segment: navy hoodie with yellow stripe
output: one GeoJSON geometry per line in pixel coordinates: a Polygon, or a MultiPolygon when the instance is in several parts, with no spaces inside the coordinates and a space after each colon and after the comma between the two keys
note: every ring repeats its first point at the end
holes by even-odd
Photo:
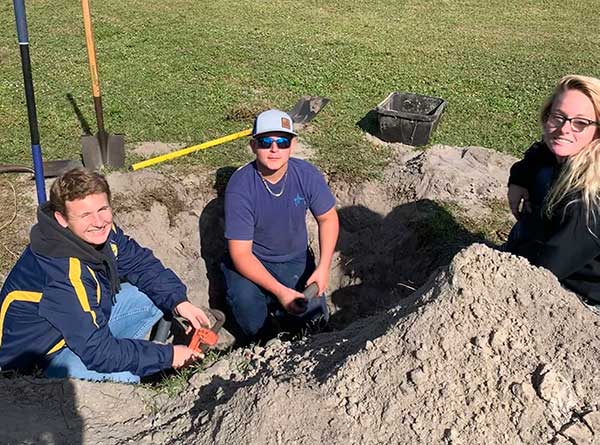
{"type": "Polygon", "coordinates": [[[0,366],[2,370],[11,369],[28,370],[35,366],[44,367],[49,357],[66,346],[79,356],[88,369],[103,373],[125,371],[141,376],[148,375],[170,367],[172,363],[173,349],[171,345],[162,345],[143,340],[114,338],[107,325],[121,280],[129,282],[141,290],[163,311],[172,311],[177,304],[186,300],[186,288],[174,273],[162,265],[149,249],[145,249],[124,234],[120,228],[114,225],[106,243],[97,249],[58,224],[48,203],[38,209],[38,222],[31,230],[31,241],[8,276],[0,293],[0,366]]]}

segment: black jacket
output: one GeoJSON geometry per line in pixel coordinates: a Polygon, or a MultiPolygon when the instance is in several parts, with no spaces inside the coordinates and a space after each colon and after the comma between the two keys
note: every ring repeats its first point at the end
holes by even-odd
{"type": "Polygon", "coordinates": [[[561,167],[545,144],[540,142],[533,145],[526,153],[524,159],[514,164],[511,169],[509,184],[521,185],[530,191],[530,197],[534,202],[534,213],[525,219],[527,225],[528,239],[518,242],[510,248],[511,252],[525,257],[534,265],[545,268],[554,273],[563,285],[595,304],[600,304],[600,212],[595,208],[596,219],[593,215],[588,219],[587,210],[578,195],[567,196],[555,209],[552,216],[548,217],[543,211],[543,204],[550,184],[540,184],[541,178],[540,172],[544,170],[552,175],[552,182],[557,178],[561,167]],[[544,188],[546,193],[540,197],[544,188]]]}

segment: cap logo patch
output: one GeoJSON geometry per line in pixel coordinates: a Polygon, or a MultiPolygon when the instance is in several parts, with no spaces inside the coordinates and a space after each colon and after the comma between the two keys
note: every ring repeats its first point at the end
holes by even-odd
{"type": "Polygon", "coordinates": [[[291,124],[288,118],[282,117],[281,120],[281,126],[286,129],[291,130],[291,124]]]}

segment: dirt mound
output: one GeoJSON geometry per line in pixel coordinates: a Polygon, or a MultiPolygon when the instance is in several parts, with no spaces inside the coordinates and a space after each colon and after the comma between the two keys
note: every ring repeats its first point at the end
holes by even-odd
{"type": "MultiPolygon", "coordinates": [[[[214,172],[198,171],[194,174],[161,173],[150,170],[130,173],[113,173],[108,178],[114,197],[115,219],[125,232],[141,244],[152,249],[157,257],[168,267],[174,270],[187,285],[190,299],[200,304],[209,305],[207,268],[201,254],[199,222],[201,217],[210,212],[210,218],[219,218],[209,210],[202,212],[216,196],[213,185],[215,178],[214,172]]],[[[213,237],[206,237],[205,244],[213,244],[213,237]]],[[[219,230],[218,221],[214,228],[215,232],[219,230]]]]}
{"type": "Polygon", "coordinates": [[[215,443],[280,444],[345,443],[360,444],[407,443],[567,443],[600,443],[600,415],[597,404],[600,396],[600,380],[595,373],[600,349],[600,318],[571,293],[563,289],[549,272],[530,266],[526,261],[476,244],[457,255],[448,269],[429,282],[410,302],[387,313],[357,322],[344,331],[316,336],[309,344],[282,353],[289,345],[276,344],[253,353],[261,358],[261,368],[240,374],[231,360],[217,365],[211,382],[203,386],[190,406],[178,408],[173,420],[161,428],[162,439],[175,439],[176,443],[215,443]],[[173,427],[178,436],[167,433],[173,427]]]}
{"type": "Polygon", "coordinates": [[[563,443],[588,444],[600,442],[600,379],[595,371],[600,350],[600,317],[562,287],[549,272],[532,267],[524,260],[477,244],[459,253],[448,268],[434,278],[403,305],[388,312],[356,322],[342,331],[321,334],[294,345],[275,340],[266,346],[238,352],[214,364],[207,372],[195,376],[180,397],[156,396],[141,387],[68,381],[46,381],[0,380],[4,416],[0,435],[5,443],[106,443],[184,443],[305,444],[321,443],[380,444],[444,443],[448,444],[563,443]],[[36,414],[36,424],[24,432],[18,418],[31,415],[36,414]]]}
{"type": "Polygon", "coordinates": [[[517,160],[513,157],[480,147],[468,147],[460,148],[442,145],[437,145],[425,151],[416,151],[410,147],[399,144],[393,144],[396,148],[395,162],[390,163],[385,172],[386,182],[394,188],[394,195],[411,202],[426,199],[437,201],[451,201],[463,208],[472,217],[478,218],[485,215],[491,202],[499,200],[505,201],[510,166],[517,160]]]}

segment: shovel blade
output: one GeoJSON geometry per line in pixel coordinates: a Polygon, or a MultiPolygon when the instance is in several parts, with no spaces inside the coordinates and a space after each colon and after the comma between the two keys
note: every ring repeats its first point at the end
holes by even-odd
{"type": "Polygon", "coordinates": [[[96,136],[89,135],[85,135],[81,137],[83,163],[86,168],[90,170],[97,170],[101,169],[104,165],[102,154],[101,146],[99,140],[96,136]]]}
{"type": "Polygon", "coordinates": [[[57,177],[73,169],[83,167],[82,162],[78,160],[54,160],[52,161],[47,161],[43,162],[44,176],[45,178],[53,177],[57,177]]]}
{"type": "Polygon", "coordinates": [[[104,161],[104,163],[110,167],[116,168],[120,168],[124,167],[125,163],[125,146],[124,135],[118,134],[114,135],[109,135],[107,140],[107,144],[106,155],[104,161]]]}
{"type": "Polygon", "coordinates": [[[319,96],[303,96],[288,113],[295,124],[302,124],[310,121],[331,101],[327,98],[319,96]]]}
{"type": "Polygon", "coordinates": [[[122,168],[125,164],[125,158],[124,135],[113,135],[109,134],[105,136],[106,144],[106,149],[103,151],[101,142],[102,138],[98,134],[94,136],[89,135],[81,136],[83,162],[86,168],[93,170],[98,170],[105,166],[116,168],[122,168]]]}
{"type": "MultiPolygon", "coordinates": [[[[75,168],[82,167],[82,163],[77,160],[55,160],[51,161],[43,161],[44,178],[50,178],[60,176],[64,173],[75,168]]],[[[29,173],[34,174],[34,169],[28,166],[12,164],[0,164],[0,173],[29,173]]]]}

